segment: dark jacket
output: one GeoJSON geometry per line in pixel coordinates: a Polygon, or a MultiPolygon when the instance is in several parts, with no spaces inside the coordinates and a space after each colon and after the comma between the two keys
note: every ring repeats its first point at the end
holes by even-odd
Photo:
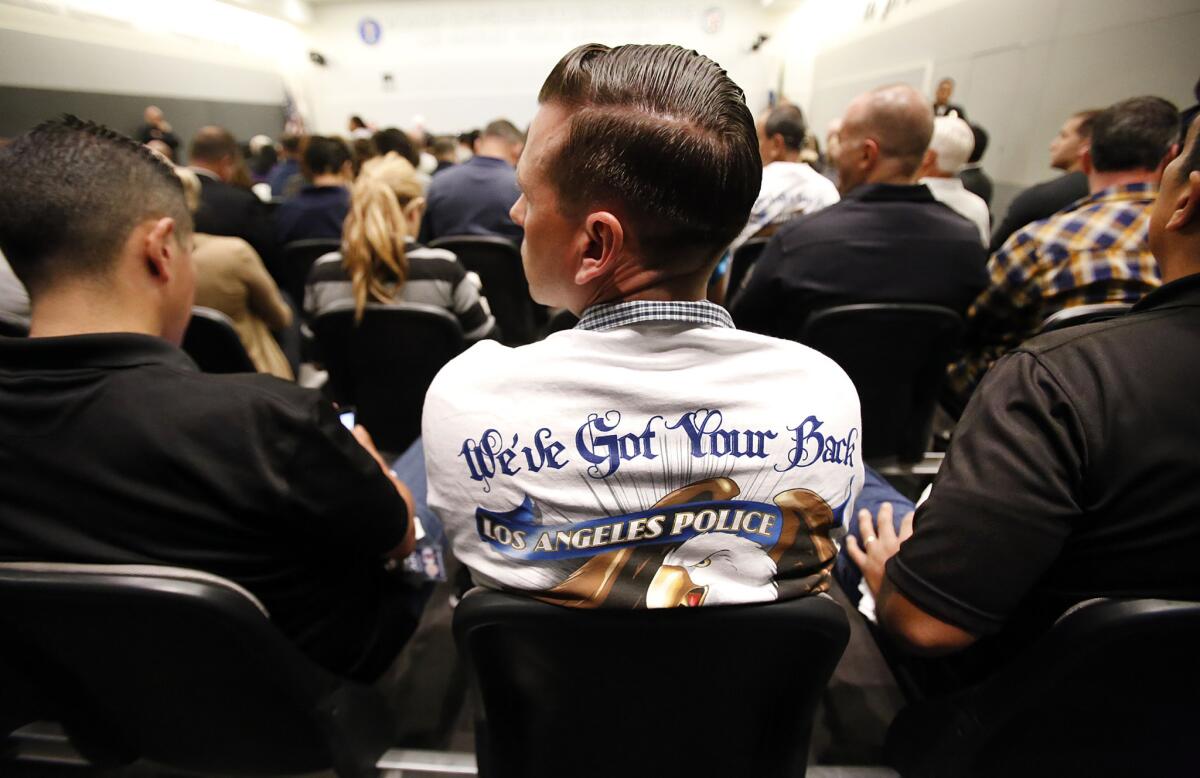
{"type": "Polygon", "coordinates": [[[732,301],[731,311],[737,327],[783,338],[796,338],[810,313],[836,305],[876,302],[926,303],[947,306],[962,315],[987,282],[985,270],[987,257],[975,226],[935,199],[924,185],[867,184],[854,189],[841,202],[788,223],[771,239],[742,290],[732,301]]]}
{"type": "Polygon", "coordinates": [[[993,232],[990,248],[991,253],[997,251],[1012,234],[1026,225],[1050,216],[1089,194],[1088,178],[1083,172],[1073,172],[1030,187],[1018,194],[1010,205],[1004,218],[993,232]]]}
{"type": "Polygon", "coordinates": [[[249,191],[217,180],[200,172],[201,190],[200,205],[194,217],[195,230],[206,234],[237,237],[247,241],[261,257],[271,274],[278,280],[278,253],[269,212],[266,205],[249,191]]]}

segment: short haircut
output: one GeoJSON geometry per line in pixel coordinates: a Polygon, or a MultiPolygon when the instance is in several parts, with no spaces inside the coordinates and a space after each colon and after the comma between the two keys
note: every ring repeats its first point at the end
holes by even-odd
{"type": "Polygon", "coordinates": [[[281,137],[280,144],[285,151],[291,154],[298,154],[301,149],[304,136],[296,134],[286,134],[281,137]]]}
{"type": "Polygon", "coordinates": [[[969,159],[974,147],[974,136],[969,125],[958,116],[943,116],[934,118],[934,128],[928,149],[937,152],[937,168],[944,173],[955,174],[959,172],[969,159]]]}
{"type": "Polygon", "coordinates": [[[789,150],[798,151],[803,147],[805,138],[807,134],[807,126],[801,109],[793,105],[781,105],[771,110],[764,123],[764,134],[769,139],[777,135],[782,136],[785,145],[789,150]]]}
{"type": "Polygon", "coordinates": [[[193,161],[212,162],[217,162],[226,157],[236,160],[241,158],[241,150],[232,134],[226,129],[216,126],[207,126],[200,129],[194,137],[190,149],[190,156],[193,161]]]}
{"type": "Polygon", "coordinates": [[[473,148],[474,145],[478,140],[481,134],[480,130],[477,129],[461,133],[457,137],[458,143],[466,145],[473,148]]]}
{"type": "Polygon", "coordinates": [[[499,139],[511,144],[523,144],[525,141],[525,136],[512,122],[505,119],[498,119],[489,123],[482,132],[482,137],[490,137],[499,139]]]}
{"type": "Polygon", "coordinates": [[[304,151],[303,158],[303,167],[309,178],[324,174],[336,174],[340,172],[345,164],[352,161],[351,151],[345,142],[339,138],[320,136],[311,136],[304,151]]]}
{"type": "Polygon", "coordinates": [[[1094,120],[1101,113],[1101,109],[1087,109],[1073,114],[1071,118],[1079,120],[1076,131],[1079,136],[1090,139],[1092,135],[1094,120]]]}
{"type": "Polygon", "coordinates": [[[0,150],[0,247],[18,277],[34,296],[65,277],[101,276],[111,268],[132,231],[145,220],[167,217],[175,219],[180,241],[186,241],[192,230],[192,220],[185,203],[183,188],[171,165],[137,142],[106,127],[65,115],[62,119],[44,122],[0,150]]]}
{"type": "Polygon", "coordinates": [[[989,135],[983,127],[977,124],[971,123],[970,126],[974,139],[974,147],[968,160],[968,164],[973,164],[979,162],[985,153],[990,139],[989,135]]]}
{"type": "Polygon", "coordinates": [[[398,128],[387,128],[377,132],[371,137],[377,151],[381,156],[393,151],[407,160],[415,167],[419,165],[420,155],[407,134],[398,128]]]}
{"type": "Polygon", "coordinates": [[[1090,147],[1093,166],[1097,172],[1111,172],[1156,169],[1169,152],[1177,137],[1179,117],[1176,107],[1167,100],[1152,96],[1142,96],[1121,101],[1100,112],[1093,121],[1090,147]]]}
{"type": "Polygon", "coordinates": [[[458,142],[454,136],[438,136],[433,139],[431,146],[431,150],[435,157],[448,156],[453,156],[457,151],[458,142]]]}
{"type": "Polygon", "coordinates": [[[867,94],[877,96],[868,103],[862,125],[863,133],[877,142],[881,156],[901,162],[901,172],[907,175],[913,175],[921,165],[932,136],[933,128],[933,111],[922,96],[910,86],[901,84],[878,87],[867,94]]]}
{"type": "Polygon", "coordinates": [[[578,213],[597,205],[617,205],[624,209],[645,252],[643,260],[651,263],[675,255],[692,262],[697,254],[713,260],[743,229],[761,185],[762,168],[755,126],[741,90],[718,64],[696,52],[673,45],[627,45],[614,48],[589,43],[572,50],[554,67],[539,93],[539,103],[565,106],[571,113],[565,139],[547,165],[550,179],[566,211],[578,213]]]}

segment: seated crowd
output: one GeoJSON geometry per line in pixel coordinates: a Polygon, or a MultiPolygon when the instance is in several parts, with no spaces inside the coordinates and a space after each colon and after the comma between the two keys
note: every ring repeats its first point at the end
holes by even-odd
{"type": "MultiPolygon", "coordinates": [[[[878,638],[902,654],[941,658],[920,666],[929,692],[957,690],[998,670],[1077,603],[1100,596],[1200,599],[1196,568],[1200,417],[1189,412],[1200,375],[1200,120],[1180,132],[1180,112],[1161,97],[1136,97],[1070,116],[1052,147],[1051,164],[1067,175],[1021,194],[992,233],[989,182],[979,169],[987,132],[969,123],[946,78],[933,101],[906,84],[875,88],[849,103],[824,160],[806,152],[811,137],[799,107],[779,104],[754,120],[740,88],[712,60],[673,45],[588,46],[568,52],[546,78],[527,134],[503,119],[486,125],[463,162],[456,141],[351,122],[350,137],[285,137],[276,164],[254,172],[280,203],[273,209],[246,186],[243,154],[230,132],[207,126],[194,136],[186,169],[134,140],[75,117],[45,122],[0,149],[0,248],[19,284],[0,267],[0,306],[28,323],[28,336],[0,339],[0,560],[178,565],[224,576],[259,596],[279,629],[316,662],[343,676],[383,684],[419,622],[427,594],[395,570],[414,549],[419,521],[437,521],[474,584],[577,608],[670,608],[770,602],[841,589],[879,624],[878,638]],[[835,361],[802,344],[812,314],[854,303],[919,303],[949,309],[964,320],[964,335],[940,399],[954,433],[929,497],[918,507],[862,459],[863,415],[855,385],[835,361]],[[445,365],[426,393],[415,471],[385,460],[362,425],[347,430],[322,392],[296,385],[283,331],[347,303],[360,320],[373,306],[419,303],[453,313],[470,348],[445,365]],[[521,347],[502,346],[486,292],[453,252],[424,243],[474,233],[518,241],[532,301],[579,317],[578,325],[521,347]],[[203,374],[180,348],[194,303],[227,313],[260,374],[203,374]],[[286,243],[318,237],[341,243],[312,264],[302,301],[281,294],[286,243]],[[1124,317],[1038,335],[1049,315],[1095,302],[1133,305],[1124,317]],[[733,251],[753,237],[770,238],[737,287],[726,289],[733,251]]],[[[148,109],[140,140],[175,150],[180,143],[159,112],[148,109]]]]}

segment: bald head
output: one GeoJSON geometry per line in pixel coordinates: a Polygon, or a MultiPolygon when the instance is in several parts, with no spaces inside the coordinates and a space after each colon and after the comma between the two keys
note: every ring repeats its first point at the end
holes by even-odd
{"type": "Polygon", "coordinates": [[[839,143],[838,168],[841,189],[844,193],[864,183],[911,183],[921,164],[933,132],[933,116],[931,108],[919,92],[908,85],[895,85],[877,88],[854,99],[846,110],[838,136],[839,143]]]}

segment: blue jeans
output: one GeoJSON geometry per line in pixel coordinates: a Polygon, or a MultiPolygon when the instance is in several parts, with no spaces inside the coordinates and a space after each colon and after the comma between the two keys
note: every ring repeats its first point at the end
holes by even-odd
{"type": "MultiPolygon", "coordinates": [[[[877,517],[880,506],[885,502],[890,502],[893,507],[893,524],[898,535],[902,519],[910,512],[914,510],[914,504],[895,489],[879,474],[869,467],[864,467],[865,475],[864,484],[849,520],[847,530],[848,536],[853,535],[862,547],[862,538],[859,530],[858,511],[865,508],[870,511],[873,517],[877,517]]],[[[836,559],[833,573],[834,577],[852,602],[857,605],[861,597],[858,587],[862,577],[860,570],[850,558],[846,550],[846,540],[843,538],[842,547],[836,559]]]]}

